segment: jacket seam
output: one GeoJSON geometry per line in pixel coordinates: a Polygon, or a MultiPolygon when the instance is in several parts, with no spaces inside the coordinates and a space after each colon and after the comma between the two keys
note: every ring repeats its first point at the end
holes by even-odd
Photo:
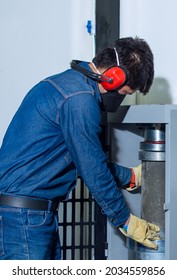
{"type": "Polygon", "coordinates": [[[68,94],[67,96],[58,85],[59,84],[57,84],[51,80],[50,79],[46,79],[41,82],[48,82],[55,88],[56,88],[59,93],[61,93],[64,98],[67,99],[73,96],[84,93],[88,93],[93,95],[94,97],[94,91],[87,91],[89,90],[85,91],[80,91],[68,94]]]}

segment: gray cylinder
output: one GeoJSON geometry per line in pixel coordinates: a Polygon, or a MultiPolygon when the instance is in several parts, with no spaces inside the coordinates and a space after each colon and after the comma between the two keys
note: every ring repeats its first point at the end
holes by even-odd
{"type": "Polygon", "coordinates": [[[141,208],[142,212],[141,213],[142,219],[155,224],[160,227],[160,232],[161,240],[155,241],[158,246],[158,250],[156,251],[147,248],[139,244],[137,246],[136,259],[147,260],[161,260],[165,258],[165,233],[164,235],[165,227],[165,213],[163,208],[165,200],[165,162],[148,162],[144,161],[142,164],[142,187],[141,194],[142,192],[141,208]]]}
{"type": "Polygon", "coordinates": [[[145,142],[141,143],[139,147],[143,150],[140,153],[140,157],[142,161],[142,168],[141,205],[141,213],[142,219],[155,224],[160,227],[160,232],[161,240],[156,242],[158,246],[158,250],[156,251],[147,248],[143,246],[138,245],[137,250],[136,259],[164,259],[165,255],[165,233],[165,213],[164,209],[165,197],[165,132],[163,127],[157,128],[146,128],[145,133],[145,142]]]}
{"type": "Polygon", "coordinates": [[[140,143],[140,150],[139,157],[142,162],[142,174],[141,197],[141,218],[160,227],[160,232],[161,240],[157,241],[153,241],[158,244],[158,250],[149,249],[146,247],[138,243],[136,244],[129,241],[129,255],[130,259],[147,260],[161,260],[165,258],[165,213],[164,209],[165,195],[165,134],[164,127],[160,125],[152,127],[147,127],[144,132],[144,140],[146,141],[140,143]]]}
{"type": "Polygon", "coordinates": [[[153,223],[157,224],[160,228],[164,229],[165,227],[165,213],[163,208],[165,200],[165,162],[149,162],[143,161],[142,164],[142,183],[141,192],[142,196],[141,209],[142,218],[152,223],[153,223]]]}

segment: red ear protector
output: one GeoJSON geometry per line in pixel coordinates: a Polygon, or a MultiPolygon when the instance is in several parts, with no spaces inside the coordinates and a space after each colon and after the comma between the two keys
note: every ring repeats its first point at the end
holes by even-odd
{"type": "Polygon", "coordinates": [[[103,76],[102,74],[101,84],[105,90],[110,91],[118,89],[125,85],[127,80],[127,76],[125,72],[120,66],[118,66],[110,68],[103,73],[105,75],[103,76]],[[104,78],[105,76],[106,78],[106,79],[104,78]]]}
{"type": "Polygon", "coordinates": [[[70,64],[72,69],[73,69],[80,72],[85,75],[95,80],[101,84],[105,90],[110,91],[116,90],[120,88],[126,84],[127,80],[127,75],[125,71],[122,67],[119,66],[119,64],[118,54],[115,48],[114,49],[116,54],[117,64],[118,66],[112,67],[108,69],[102,74],[92,72],[85,68],[80,65],[78,65],[82,62],[78,60],[73,60],[70,64]]]}

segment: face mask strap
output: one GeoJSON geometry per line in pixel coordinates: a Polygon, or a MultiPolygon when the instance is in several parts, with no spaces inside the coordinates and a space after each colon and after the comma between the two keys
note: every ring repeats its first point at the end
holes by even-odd
{"type": "Polygon", "coordinates": [[[114,46],[115,55],[116,53],[117,66],[120,66],[119,56],[117,51],[115,47],[114,46]]]}

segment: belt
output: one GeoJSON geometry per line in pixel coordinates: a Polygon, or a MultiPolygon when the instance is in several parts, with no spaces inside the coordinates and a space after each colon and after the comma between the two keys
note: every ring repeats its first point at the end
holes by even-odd
{"type": "Polygon", "coordinates": [[[59,200],[58,202],[50,200],[40,199],[33,198],[25,196],[24,197],[20,196],[15,196],[3,194],[1,192],[0,197],[0,205],[15,207],[22,208],[27,208],[35,210],[40,210],[45,211],[50,210],[48,211],[53,211],[57,210],[59,204],[59,200]]]}

